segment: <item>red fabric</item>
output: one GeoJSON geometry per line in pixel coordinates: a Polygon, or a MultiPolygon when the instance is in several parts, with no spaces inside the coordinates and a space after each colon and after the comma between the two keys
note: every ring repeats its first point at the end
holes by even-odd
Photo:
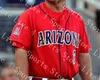
{"type": "Polygon", "coordinates": [[[25,45],[24,47],[23,44],[19,43],[15,41],[15,42],[12,43],[12,46],[20,48],[25,50],[29,50],[28,49],[25,45]]]}
{"type": "Polygon", "coordinates": [[[48,14],[59,24],[60,22],[60,18],[63,16],[64,12],[65,11],[61,12],[55,12],[47,7],[45,3],[44,3],[42,7],[43,7],[48,14]]]}
{"type": "Polygon", "coordinates": [[[40,5],[43,10],[52,17],[56,19],[53,19],[59,24],[58,29],[58,31],[56,31],[56,26],[53,25],[51,19],[45,14],[40,9],[38,5],[27,10],[22,14],[21,15],[11,34],[10,39],[11,40],[16,43],[16,45],[12,44],[13,46],[25,49],[26,50],[30,50],[30,53],[28,54],[29,68],[29,75],[32,76],[48,78],[54,79],[59,78],[71,78],[75,76],[78,72],[79,68],[78,70],[79,65],[78,62],[78,57],[79,53],[88,53],[90,48],[90,43],[89,43],[85,28],[82,18],[76,12],[72,11],[67,8],[62,12],[58,13],[53,11],[46,7],[47,6],[43,3],[40,4],[40,5]],[[46,35],[47,37],[46,32],[49,32],[53,35],[50,35],[50,40],[52,40],[52,45],[48,43],[47,45],[46,42],[46,35]],[[59,48],[57,43],[56,43],[54,43],[54,39],[56,39],[57,39],[56,42],[58,41],[58,38],[58,37],[64,40],[65,40],[62,45],[61,43],[59,48]],[[67,18],[70,13],[71,13],[71,16],[69,20],[67,25],[65,26],[67,18]],[[57,33],[56,38],[54,36],[54,35],[53,31],[55,31],[60,34],[59,37],[57,33]],[[80,44],[82,42],[89,47],[84,47],[84,46],[80,44]],[[75,44],[79,44],[77,43],[80,41],[79,45],[77,48],[75,44]],[[62,38],[60,33],[61,31],[63,34],[62,38]],[[70,43],[66,42],[67,39],[70,43]],[[68,33],[68,35],[66,38],[66,34],[68,33]],[[42,42],[44,40],[44,45],[43,42],[42,42]],[[39,41],[40,40],[42,40],[42,41],[39,41]],[[66,30],[65,28],[66,26],[66,30]],[[78,40],[79,38],[80,40],[78,40]],[[75,56],[74,54],[75,52],[75,56]],[[42,34],[42,37],[41,36],[42,34]],[[74,61],[76,62],[73,62],[74,61]]]}
{"type": "Polygon", "coordinates": [[[83,26],[85,26],[83,20],[81,26],[82,24],[82,26],[81,30],[82,28],[81,32],[82,30],[81,34],[80,47],[79,46],[80,50],[80,53],[88,53],[90,50],[91,46],[89,42],[88,38],[85,27],[83,26]]]}

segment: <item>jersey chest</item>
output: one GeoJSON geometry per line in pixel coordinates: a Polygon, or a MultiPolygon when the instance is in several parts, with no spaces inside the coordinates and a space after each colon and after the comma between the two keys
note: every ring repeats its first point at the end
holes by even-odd
{"type": "Polygon", "coordinates": [[[80,39],[80,36],[78,27],[76,26],[78,26],[77,22],[76,24],[74,19],[73,21],[73,19],[68,21],[66,25],[67,16],[66,18],[66,16],[62,16],[61,21],[60,19],[60,24],[58,24],[54,21],[52,19],[48,18],[48,16],[44,14],[40,14],[42,15],[37,15],[35,19],[34,31],[35,30],[36,30],[37,44],[38,48],[39,47],[52,44],[57,44],[64,45],[62,44],[71,45],[75,47],[78,47],[80,39]]]}

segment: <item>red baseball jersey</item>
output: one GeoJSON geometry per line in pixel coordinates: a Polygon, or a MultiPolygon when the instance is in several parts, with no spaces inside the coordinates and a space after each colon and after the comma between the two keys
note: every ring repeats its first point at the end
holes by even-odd
{"type": "Polygon", "coordinates": [[[48,78],[54,79],[59,78],[71,78],[75,76],[79,71],[78,56],[82,53],[88,53],[90,48],[90,44],[88,40],[87,34],[86,32],[84,23],[82,19],[79,14],[73,11],[66,7],[64,11],[62,12],[55,12],[47,7],[45,4],[45,2],[42,3],[27,10],[23,13],[20,16],[14,28],[10,37],[10,40],[13,41],[12,45],[16,47],[21,48],[28,51],[27,56],[28,54],[29,68],[29,75],[32,76],[48,78]]]}

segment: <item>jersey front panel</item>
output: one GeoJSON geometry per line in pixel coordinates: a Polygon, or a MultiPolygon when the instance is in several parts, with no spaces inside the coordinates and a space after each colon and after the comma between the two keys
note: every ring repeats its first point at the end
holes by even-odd
{"type": "Polygon", "coordinates": [[[24,12],[20,17],[19,22],[22,20],[26,26],[27,24],[27,29],[21,29],[21,26],[15,26],[9,39],[16,43],[12,45],[26,50],[30,50],[29,54],[28,52],[29,68],[29,74],[33,76],[41,77],[54,78],[71,78],[77,74],[79,65],[78,62],[78,56],[80,52],[88,53],[90,46],[84,26],[83,20],[81,18],[76,12],[71,11],[68,9],[66,9],[60,19],[60,22],[56,24],[58,24],[59,25],[54,25],[55,22],[48,16],[49,12],[47,11],[43,5],[45,4],[41,2],[40,7],[36,6],[24,12]],[[81,41],[82,42],[89,47],[85,47],[81,45],[81,41]],[[67,23],[67,25],[66,22],[70,13],[71,15],[67,23]],[[41,7],[44,11],[44,12],[39,8],[41,7]],[[22,17],[23,15],[24,17],[24,18],[22,17]],[[44,13],[45,12],[47,13],[44,13]]]}

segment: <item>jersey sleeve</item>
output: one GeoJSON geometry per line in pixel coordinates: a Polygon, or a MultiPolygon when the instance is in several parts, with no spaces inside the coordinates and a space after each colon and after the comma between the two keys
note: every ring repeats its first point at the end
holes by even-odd
{"type": "Polygon", "coordinates": [[[79,47],[80,53],[89,53],[90,49],[91,49],[91,45],[89,41],[87,33],[85,27],[84,21],[82,19],[80,23],[81,23],[81,28],[80,32],[81,30],[80,41],[79,47]]]}
{"type": "Polygon", "coordinates": [[[10,36],[9,39],[10,40],[12,41],[12,46],[25,49],[25,50],[29,50],[31,46],[32,42],[32,32],[30,24],[30,20],[29,17],[30,19],[29,14],[30,14],[29,10],[26,10],[25,12],[21,14],[15,26],[14,27],[10,36]]]}

